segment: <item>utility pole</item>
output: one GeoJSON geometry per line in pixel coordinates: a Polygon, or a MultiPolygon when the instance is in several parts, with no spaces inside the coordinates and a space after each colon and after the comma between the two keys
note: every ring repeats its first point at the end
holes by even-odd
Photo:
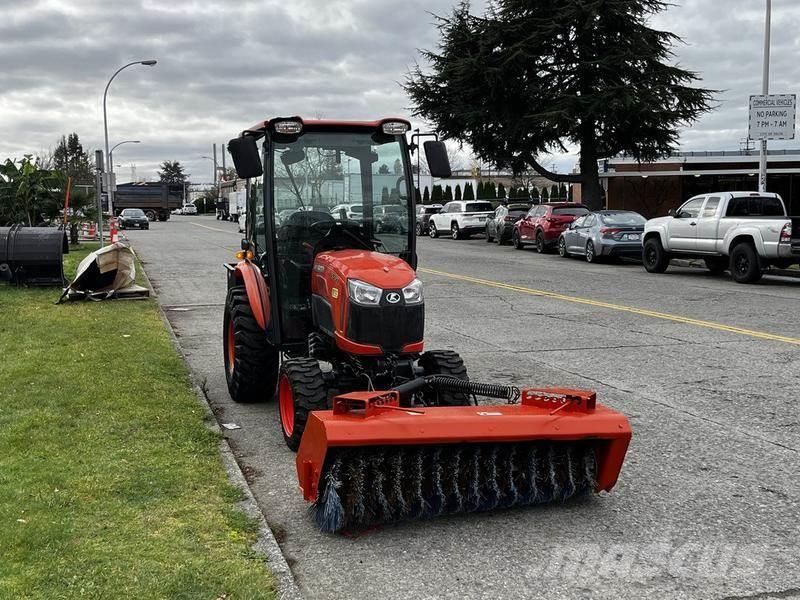
{"type": "Polygon", "coordinates": [[[97,220],[98,224],[98,231],[100,238],[100,244],[102,248],[104,243],[102,217],[102,183],[104,167],[103,150],[96,150],[95,156],[96,162],[95,187],[96,193],[98,216],[97,220]]]}
{"type": "MultiPolygon", "coordinates": [[[[420,155],[422,150],[419,144],[419,139],[420,129],[418,128],[413,131],[417,134],[417,142],[418,146],[416,150],[417,158],[417,191],[420,195],[420,204],[424,203],[423,202],[422,197],[422,193],[420,179],[420,155]]],[[[415,195],[415,202],[416,200],[416,193],[415,195]]],[[[413,142],[413,136],[412,139],[413,142]]]]}
{"type": "Polygon", "coordinates": [[[216,202],[221,202],[220,191],[218,174],[217,151],[217,145],[215,142],[213,145],[213,155],[214,173],[214,184],[217,194],[216,202]]]}
{"type": "MultiPolygon", "coordinates": [[[[766,0],[766,9],[765,26],[762,77],[762,95],[767,96],[769,92],[770,43],[771,21],[771,0],[766,0]]],[[[759,178],[759,192],[767,192],[767,139],[762,139],[760,143],[759,178]]]]}

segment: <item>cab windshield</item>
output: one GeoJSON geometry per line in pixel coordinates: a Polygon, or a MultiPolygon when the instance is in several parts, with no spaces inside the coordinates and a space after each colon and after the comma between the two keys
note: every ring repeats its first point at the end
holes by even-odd
{"type": "MultiPolygon", "coordinates": [[[[358,133],[333,133],[307,132],[292,143],[273,143],[274,192],[276,221],[275,230],[278,238],[280,227],[292,221],[292,211],[306,214],[293,219],[312,225],[317,232],[327,232],[326,222],[334,222],[370,245],[370,239],[378,242],[377,251],[399,255],[408,253],[409,212],[410,205],[404,165],[405,156],[400,137],[368,132],[358,133]],[[391,213],[392,219],[388,222],[383,216],[391,213]]],[[[317,240],[306,240],[313,244],[317,240]]]]}

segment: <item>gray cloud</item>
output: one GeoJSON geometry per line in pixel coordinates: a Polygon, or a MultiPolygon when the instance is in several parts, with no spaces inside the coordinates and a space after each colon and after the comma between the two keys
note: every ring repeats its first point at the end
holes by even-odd
{"type": "MultiPolygon", "coordinates": [[[[234,2],[174,0],[169,3],[152,0],[127,1],[45,0],[24,4],[14,0],[0,0],[0,54],[5,59],[0,78],[0,156],[19,156],[51,147],[61,134],[77,131],[88,149],[102,146],[102,88],[116,67],[136,59],[158,58],[155,68],[131,67],[115,80],[109,94],[110,140],[141,139],[143,144],[120,147],[115,158],[119,164],[136,163],[138,174],[153,177],[160,161],[174,158],[184,163],[196,182],[211,179],[210,163],[198,158],[248,125],[271,115],[288,114],[349,118],[408,114],[408,101],[398,83],[418,56],[417,48],[435,47],[436,33],[430,13],[448,13],[455,0],[337,0],[269,0],[234,2]]],[[[702,74],[705,86],[720,89],[719,108],[681,136],[685,149],[733,149],[746,134],[747,96],[759,92],[764,3],[751,0],[685,0],[654,20],[657,27],[677,32],[687,43],[676,48],[676,61],[702,74]]],[[[795,65],[800,29],[800,5],[792,0],[774,0],[772,91],[796,92],[800,71],[795,65]]],[[[561,171],[571,167],[575,156],[552,157],[561,171]]]]}

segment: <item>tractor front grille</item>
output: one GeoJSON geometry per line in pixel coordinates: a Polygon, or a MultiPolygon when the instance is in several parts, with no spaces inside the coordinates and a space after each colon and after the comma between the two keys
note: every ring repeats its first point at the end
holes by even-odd
{"type": "Polygon", "coordinates": [[[424,330],[424,305],[384,305],[367,307],[350,302],[348,306],[349,312],[346,330],[346,335],[348,339],[356,343],[380,346],[384,352],[395,352],[399,351],[408,344],[422,341],[424,330]]]}

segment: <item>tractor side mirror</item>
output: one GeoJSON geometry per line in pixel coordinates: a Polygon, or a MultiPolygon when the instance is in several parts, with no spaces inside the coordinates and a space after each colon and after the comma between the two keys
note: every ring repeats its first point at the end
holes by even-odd
{"type": "Polygon", "coordinates": [[[238,178],[247,179],[259,177],[263,174],[263,168],[257,143],[255,138],[251,136],[243,136],[229,141],[227,150],[231,153],[238,178]]]}
{"type": "Polygon", "coordinates": [[[449,178],[452,174],[446,147],[444,143],[440,141],[434,141],[430,140],[423,143],[425,153],[431,175],[435,178],[449,178]]]}

